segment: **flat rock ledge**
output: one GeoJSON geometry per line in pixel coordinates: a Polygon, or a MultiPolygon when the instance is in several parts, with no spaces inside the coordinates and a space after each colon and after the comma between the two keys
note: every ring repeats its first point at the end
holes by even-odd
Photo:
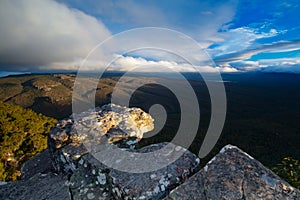
{"type": "Polygon", "coordinates": [[[272,200],[276,199],[280,200],[287,199],[300,200],[300,191],[291,186],[286,182],[284,181],[270,170],[266,168],[259,162],[235,146],[227,145],[201,170],[190,178],[184,183],[172,191],[171,192],[166,199],[170,200],[181,199],[198,200],[205,199],[214,199],[247,200],[245,199],[254,200],[260,199],[263,200],[272,200]]]}

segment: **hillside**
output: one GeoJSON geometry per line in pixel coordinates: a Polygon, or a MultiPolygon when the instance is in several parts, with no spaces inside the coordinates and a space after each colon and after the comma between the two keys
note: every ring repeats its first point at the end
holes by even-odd
{"type": "Polygon", "coordinates": [[[20,168],[23,163],[34,156],[47,148],[47,135],[53,125],[56,121],[55,119],[38,114],[28,109],[6,103],[0,102],[0,181],[7,181],[16,180],[20,175],[20,168]]]}
{"type": "MultiPolygon", "coordinates": [[[[34,75],[14,76],[2,78],[0,80],[0,100],[5,102],[14,104],[19,105],[25,108],[29,108],[39,113],[59,119],[66,117],[68,117],[71,113],[72,91],[75,79],[75,76],[71,74],[47,74],[43,75],[34,75]]],[[[112,84],[116,84],[112,79],[108,80],[103,80],[100,84],[99,82],[98,90],[101,90],[101,95],[98,91],[97,95],[97,99],[102,99],[99,103],[103,103],[102,100],[105,101],[107,96],[112,90],[112,84]]],[[[88,95],[88,90],[87,93],[82,95],[88,95]]]]}

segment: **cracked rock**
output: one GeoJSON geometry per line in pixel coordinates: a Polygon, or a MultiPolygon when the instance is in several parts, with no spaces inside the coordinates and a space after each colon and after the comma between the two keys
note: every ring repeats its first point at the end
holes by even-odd
{"type": "Polygon", "coordinates": [[[269,200],[278,199],[300,199],[300,191],[294,188],[281,179],[270,170],[266,168],[259,162],[235,146],[227,145],[202,169],[187,181],[172,191],[167,199],[229,199],[233,200],[242,199],[271,199],[269,200]]]}

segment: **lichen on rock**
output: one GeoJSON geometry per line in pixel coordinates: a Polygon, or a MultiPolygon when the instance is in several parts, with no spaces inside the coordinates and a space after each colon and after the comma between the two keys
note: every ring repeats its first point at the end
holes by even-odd
{"type": "Polygon", "coordinates": [[[95,110],[91,110],[77,114],[73,117],[59,121],[52,129],[49,135],[50,143],[51,147],[60,148],[68,143],[77,144],[81,144],[82,142],[107,143],[113,143],[129,137],[135,137],[139,140],[143,138],[143,134],[154,129],[153,119],[150,115],[139,108],[128,108],[113,104],[103,105],[101,108],[96,107],[95,110]]]}
{"type": "Polygon", "coordinates": [[[267,199],[271,200],[276,199],[300,199],[300,191],[290,185],[275,174],[270,170],[266,168],[259,162],[237,147],[230,145],[226,145],[207,165],[183,184],[172,191],[166,199],[172,200],[173,199],[221,199],[267,199]]]}

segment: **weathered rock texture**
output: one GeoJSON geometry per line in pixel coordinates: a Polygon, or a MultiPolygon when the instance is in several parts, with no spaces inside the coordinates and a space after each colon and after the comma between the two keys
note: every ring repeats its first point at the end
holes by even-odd
{"type": "Polygon", "coordinates": [[[118,142],[118,144],[116,145],[128,147],[134,149],[137,142],[142,138],[144,133],[152,130],[154,126],[152,117],[139,108],[129,108],[123,107],[113,104],[109,104],[96,109],[93,111],[84,112],[77,115],[74,123],[74,118],[65,119],[60,121],[55,125],[50,132],[48,142],[48,146],[54,161],[54,167],[59,171],[63,171],[67,174],[72,172],[75,168],[75,161],[82,156],[86,154],[99,144],[109,144],[113,142],[118,142]]]}
{"type": "MultiPolygon", "coordinates": [[[[199,170],[199,160],[195,155],[183,148],[176,148],[176,145],[172,145],[172,149],[169,155],[160,155],[163,157],[171,156],[176,150],[182,151],[183,154],[180,158],[170,165],[154,172],[140,173],[127,173],[110,168],[104,165],[94,158],[91,154],[87,154],[81,157],[78,162],[74,162],[75,168],[70,180],[70,188],[73,196],[79,199],[89,199],[89,196],[93,196],[96,199],[100,198],[123,199],[162,199],[170,191],[183,182],[193,174],[199,170]]],[[[148,146],[136,151],[140,153],[154,151],[163,147],[167,143],[162,143],[148,146]]]]}
{"type": "MultiPolygon", "coordinates": [[[[199,171],[200,160],[196,155],[177,145],[164,143],[155,144],[139,149],[133,148],[146,131],[153,130],[153,120],[150,115],[137,108],[127,108],[115,105],[108,105],[99,109],[79,114],[76,122],[71,118],[60,121],[50,132],[48,143],[50,148],[24,164],[22,168],[22,180],[8,183],[0,183],[0,199],[63,199],[159,199],[241,199],[300,199],[300,192],[288,184],[247,154],[236,147],[227,144],[203,169],[199,171]],[[103,146],[108,153],[116,149],[126,152],[131,152],[132,158],[127,157],[122,159],[134,163],[137,154],[147,155],[150,151],[163,160],[167,160],[174,157],[180,153],[179,159],[172,163],[155,171],[140,173],[130,173],[117,170],[104,164],[106,160],[95,159],[95,153],[103,154],[103,146]],[[167,150],[157,151],[162,148],[167,150]]],[[[161,165],[157,160],[149,162],[146,160],[133,168],[137,172],[142,168],[148,165],[161,165]]],[[[112,160],[116,155],[112,153],[103,159],[112,160]]],[[[122,166],[118,160],[114,160],[116,165],[122,166]]]]}
{"type": "Polygon", "coordinates": [[[42,174],[39,173],[29,179],[9,183],[0,187],[0,200],[38,200],[42,199],[46,200],[58,200],[71,199],[67,182],[65,178],[61,176],[52,173],[42,174]]]}
{"type": "Polygon", "coordinates": [[[178,187],[171,192],[167,199],[228,199],[232,200],[239,199],[247,199],[251,200],[262,199],[271,199],[269,200],[278,199],[295,199],[300,200],[300,191],[292,187],[286,182],[281,179],[271,171],[266,168],[259,162],[235,146],[227,145],[200,171],[183,184],[178,187]]]}
{"type": "Polygon", "coordinates": [[[96,144],[112,143],[124,139],[124,138],[135,137],[139,140],[142,138],[144,133],[151,131],[154,127],[153,120],[151,116],[139,108],[128,108],[113,104],[103,105],[101,108],[95,108],[95,111],[87,111],[76,115],[76,121],[72,118],[61,120],[51,131],[49,135],[50,143],[51,147],[59,148],[69,143],[76,144],[80,144],[85,141],[90,142],[92,141],[96,144]]]}
{"type": "Polygon", "coordinates": [[[21,168],[21,179],[28,179],[35,175],[39,173],[41,173],[45,174],[49,172],[53,172],[54,170],[54,168],[52,164],[52,159],[51,161],[49,151],[48,149],[35,156],[23,164],[21,168]]]}

